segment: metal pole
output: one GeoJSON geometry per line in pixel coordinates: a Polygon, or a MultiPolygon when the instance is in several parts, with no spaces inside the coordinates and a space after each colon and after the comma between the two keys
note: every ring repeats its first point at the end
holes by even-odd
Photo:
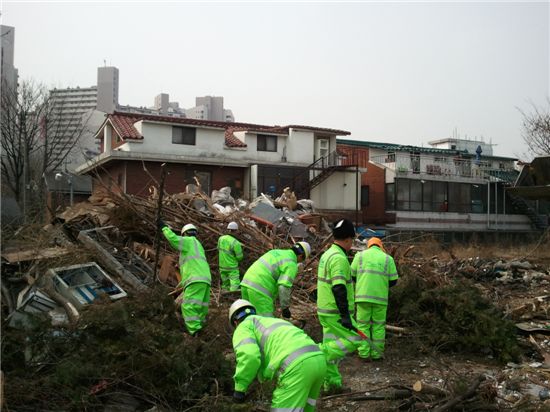
{"type": "Polygon", "coordinates": [[[495,229],[498,229],[498,182],[495,182],[495,229]]]}
{"type": "MultiPolygon", "coordinates": [[[[355,159],[356,165],[356,220],[356,226],[359,225],[359,171],[357,159],[355,159]]],[[[355,154],[354,152],[354,156],[355,158],[355,154]]]]}
{"type": "Polygon", "coordinates": [[[491,223],[491,183],[490,179],[487,183],[487,229],[490,229],[491,223]]]}
{"type": "Polygon", "coordinates": [[[72,175],[69,174],[68,178],[68,182],[70,190],[70,205],[72,208],[73,204],[73,199],[74,195],[73,184],[72,175]]]}

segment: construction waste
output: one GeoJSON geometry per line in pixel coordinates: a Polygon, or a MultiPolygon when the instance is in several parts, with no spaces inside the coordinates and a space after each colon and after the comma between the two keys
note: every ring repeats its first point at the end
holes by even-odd
{"type": "MultiPolygon", "coordinates": [[[[220,290],[216,243],[230,221],[237,221],[245,258],[241,265],[241,273],[268,249],[289,247],[295,242],[306,239],[312,246],[312,258],[302,265],[292,293],[292,320],[318,342],[323,338],[315,307],[318,257],[332,242],[329,222],[315,210],[312,200],[297,198],[288,187],[275,199],[263,194],[251,202],[233,198],[229,187],[214,190],[209,197],[196,186],[181,193],[163,196],[161,217],[174,231],[191,222],[196,226],[211,268],[213,282],[207,326],[198,338],[186,334],[175,302],[179,280],[178,254],[160,237],[160,254],[156,255],[158,192],[152,187],[149,199],[106,191],[59,213],[49,225],[21,227],[11,239],[2,239],[2,410],[126,410],[130,411],[199,410],[268,410],[270,391],[258,384],[251,388],[250,402],[242,406],[231,405],[234,365],[227,309],[238,294],[220,290]]],[[[547,233],[529,258],[517,256],[486,257],[482,254],[459,257],[435,242],[401,243],[385,239],[385,246],[396,262],[401,280],[391,291],[388,314],[386,358],[382,363],[367,363],[352,355],[342,362],[342,373],[353,392],[321,397],[317,410],[439,410],[542,410],[550,407],[550,251],[547,233]]],[[[364,249],[365,243],[358,239],[353,250],[364,249]]]]}

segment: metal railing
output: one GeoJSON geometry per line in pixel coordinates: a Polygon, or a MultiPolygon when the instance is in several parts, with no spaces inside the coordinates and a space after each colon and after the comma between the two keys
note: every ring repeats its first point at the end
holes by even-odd
{"type": "Polygon", "coordinates": [[[513,165],[503,165],[503,167],[496,167],[489,161],[471,159],[432,156],[426,156],[411,154],[390,154],[386,155],[376,156],[371,157],[371,161],[382,165],[395,171],[396,175],[404,177],[424,175],[433,178],[447,179],[452,177],[467,178],[478,180],[489,180],[493,181],[499,173],[508,173],[513,171],[513,165]]]}

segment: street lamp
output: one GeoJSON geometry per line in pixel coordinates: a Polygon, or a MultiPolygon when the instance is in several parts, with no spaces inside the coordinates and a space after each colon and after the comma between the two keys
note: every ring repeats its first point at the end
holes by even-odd
{"type": "MultiPolygon", "coordinates": [[[[66,175],[67,179],[67,182],[69,186],[70,194],[70,205],[72,208],[73,204],[73,182],[72,178],[73,178],[71,174],[67,173],[66,175]]],[[[55,180],[57,181],[61,181],[64,175],[64,173],[59,172],[55,174],[55,180]]]]}

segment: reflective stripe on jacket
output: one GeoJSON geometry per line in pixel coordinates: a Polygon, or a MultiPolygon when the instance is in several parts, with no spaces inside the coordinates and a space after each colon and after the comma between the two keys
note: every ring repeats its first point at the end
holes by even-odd
{"type": "Polygon", "coordinates": [[[369,302],[384,305],[388,305],[389,281],[398,279],[398,276],[394,260],[390,255],[385,253],[377,246],[373,246],[368,249],[357,253],[355,256],[351,266],[353,276],[356,276],[357,280],[355,295],[355,302],[369,302]]]}
{"type": "Polygon", "coordinates": [[[239,240],[228,234],[219,237],[217,246],[218,254],[219,270],[237,270],[239,267],[239,263],[243,258],[242,246],[239,240]]]}
{"type": "Polygon", "coordinates": [[[269,297],[274,301],[278,295],[278,286],[282,285],[286,287],[291,288],[298,271],[297,258],[296,254],[290,249],[281,250],[275,249],[266,253],[253,263],[246,272],[240,286],[249,287],[269,297]]]}
{"type": "Polygon", "coordinates": [[[245,392],[256,376],[261,381],[270,380],[277,375],[281,375],[297,358],[304,359],[308,357],[322,354],[319,347],[305,332],[286,321],[280,319],[263,317],[255,315],[250,315],[237,326],[233,335],[232,341],[237,363],[234,378],[236,391],[245,392]]]}
{"type": "Polygon", "coordinates": [[[333,244],[328,250],[324,252],[320,259],[318,269],[317,294],[317,311],[319,315],[339,315],[339,313],[332,290],[332,287],[339,284],[345,285],[347,290],[347,296],[349,313],[354,314],[354,298],[353,283],[351,277],[351,271],[349,261],[344,251],[340,246],[333,244]]]}
{"type": "Polygon", "coordinates": [[[181,279],[180,285],[185,289],[190,284],[199,282],[211,284],[211,275],[209,267],[202,244],[194,236],[177,236],[170,228],[165,226],[162,230],[165,237],[173,248],[180,251],[179,264],[181,279]]]}

